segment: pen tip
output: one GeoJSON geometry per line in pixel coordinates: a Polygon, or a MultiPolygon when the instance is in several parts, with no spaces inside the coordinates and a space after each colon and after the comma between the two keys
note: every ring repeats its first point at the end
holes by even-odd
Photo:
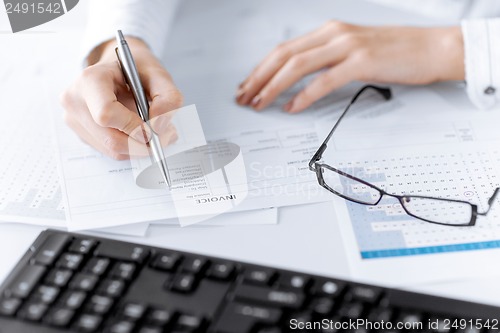
{"type": "Polygon", "coordinates": [[[168,188],[171,188],[171,182],[168,175],[169,173],[168,168],[164,160],[160,160],[162,161],[159,161],[158,165],[163,178],[168,188]]]}
{"type": "Polygon", "coordinates": [[[117,30],[116,34],[116,38],[119,40],[124,40],[124,38],[123,34],[121,30],[117,30]]]}

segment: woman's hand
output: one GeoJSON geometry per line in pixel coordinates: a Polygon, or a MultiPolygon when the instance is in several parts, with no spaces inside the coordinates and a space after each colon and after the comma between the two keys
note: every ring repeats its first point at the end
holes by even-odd
{"type": "MultiPolygon", "coordinates": [[[[66,123],[86,142],[101,152],[115,159],[121,160],[129,158],[129,152],[147,152],[145,143],[147,140],[142,129],[144,123],[137,113],[135,104],[132,94],[128,90],[114,50],[115,42],[111,41],[94,51],[89,58],[91,65],[84,70],[73,85],[66,90],[61,99],[65,111],[64,116],[66,123]]],[[[159,134],[162,144],[166,145],[176,140],[177,136],[174,126],[170,122],[171,117],[167,112],[177,109],[182,105],[182,95],[174,84],[170,76],[146,45],[141,40],[128,37],[127,41],[133,54],[146,95],[150,101],[150,117],[153,129],[159,134]]]]}
{"type": "Polygon", "coordinates": [[[331,21],[315,31],[298,38],[285,42],[277,47],[260,63],[240,86],[236,98],[239,105],[248,105],[260,111],[274,101],[279,95],[306,75],[324,69],[311,83],[284,105],[284,110],[291,113],[299,112],[334,90],[352,81],[367,81],[379,83],[424,84],[439,81],[464,79],[464,58],[463,41],[460,27],[428,28],[402,27],[370,27],[353,25],[336,21],[331,21]]]}

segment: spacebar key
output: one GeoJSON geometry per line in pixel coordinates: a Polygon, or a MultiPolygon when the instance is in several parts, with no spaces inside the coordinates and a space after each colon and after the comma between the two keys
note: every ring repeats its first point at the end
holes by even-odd
{"type": "Polygon", "coordinates": [[[276,325],[282,316],[282,311],[278,309],[267,308],[259,306],[249,305],[238,303],[234,303],[227,306],[216,324],[217,329],[215,331],[218,333],[249,333],[258,325],[276,325]]]}
{"type": "Polygon", "coordinates": [[[274,289],[263,287],[247,285],[240,285],[236,288],[235,295],[236,299],[256,302],[265,304],[269,306],[297,309],[303,305],[305,298],[304,294],[299,292],[286,290],[274,289]]]}

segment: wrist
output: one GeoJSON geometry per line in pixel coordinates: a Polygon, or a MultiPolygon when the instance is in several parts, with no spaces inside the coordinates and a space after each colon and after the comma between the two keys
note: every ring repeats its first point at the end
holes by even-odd
{"type": "Polygon", "coordinates": [[[437,35],[439,39],[438,41],[439,45],[437,58],[441,60],[438,62],[440,70],[439,72],[438,81],[448,81],[452,80],[459,81],[463,81],[465,78],[464,45],[463,34],[459,25],[455,27],[441,28],[441,33],[437,35]]]}

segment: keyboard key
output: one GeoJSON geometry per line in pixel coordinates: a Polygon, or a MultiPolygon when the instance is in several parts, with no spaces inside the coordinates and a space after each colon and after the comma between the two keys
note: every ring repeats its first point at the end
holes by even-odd
{"type": "Polygon", "coordinates": [[[49,307],[45,304],[41,303],[29,303],[25,305],[19,310],[18,317],[24,319],[31,321],[37,321],[41,320],[41,319],[49,307]]]}
{"type": "Polygon", "coordinates": [[[321,280],[323,281],[318,281],[315,292],[317,294],[329,296],[334,297],[339,296],[342,292],[346,284],[338,281],[328,280],[321,280]]]}
{"type": "Polygon", "coordinates": [[[91,274],[83,273],[78,273],[72,280],[69,286],[69,288],[88,292],[93,290],[97,284],[98,280],[97,276],[91,274]]]}
{"type": "Polygon", "coordinates": [[[44,266],[31,265],[23,268],[21,271],[10,284],[8,288],[6,289],[5,294],[8,297],[22,298],[26,298],[32,291],[46,270],[44,266]]]}
{"type": "Polygon", "coordinates": [[[317,298],[312,301],[312,303],[311,307],[313,311],[313,312],[319,316],[325,316],[330,314],[333,310],[335,304],[333,300],[330,298],[323,297],[321,298],[317,298]]]}
{"type": "Polygon", "coordinates": [[[123,281],[115,279],[109,279],[104,281],[103,281],[98,290],[99,293],[103,295],[115,298],[121,295],[125,289],[125,285],[123,281]]]}
{"type": "Polygon", "coordinates": [[[51,266],[62,252],[63,252],[66,246],[69,242],[71,238],[70,236],[62,234],[54,234],[50,235],[38,250],[35,256],[32,260],[31,263],[47,266],[51,266]]]}
{"type": "Polygon", "coordinates": [[[110,260],[105,258],[93,258],[91,259],[90,259],[85,269],[85,271],[93,274],[99,276],[103,275],[107,270],[110,264],[110,260]]]}
{"type": "Polygon", "coordinates": [[[149,255],[149,250],[146,249],[146,247],[130,244],[118,242],[108,241],[100,244],[95,251],[94,254],[96,256],[106,257],[120,261],[130,261],[135,262],[139,264],[143,264],[146,259],[149,255]]]}
{"type": "Polygon", "coordinates": [[[82,305],[87,295],[85,292],[79,291],[67,291],[61,298],[61,302],[60,302],[62,306],[70,309],[75,310],[79,309],[82,305]]]}
{"type": "Polygon", "coordinates": [[[181,259],[181,256],[177,253],[173,252],[169,252],[167,253],[161,253],[156,256],[151,266],[156,269],[171,272],[175,270],[181,259]]]}
{"type": "Polygon", "coordinates": [[[241,300],[252,301],[266,304],[270,306],[276,306],[297,309],[303,305],[305,298],[304,294],[300,292],[287,290],[273,289],[258,286],[240,285],[235,289],[235,298],[241,300]]]}
{"type": "Polygon", "coordinates": [[[96,332],[102,322],[102,317],[101,317],[97,315],[87,314],[83,314],[85,315],[80,316],[77,321],[75,325],[75,326],[78,331],[85,332],[96,332]]]}
{"type": "Polygon", "coordinates": [[[404,312],[399,314],[397,321],[403,323],[407,325],[411,325],[410,327],[418,328],[420,323],[423,322],[423,318],[421,314],[413,312],[404,312]]]}
{"type": "Polygon", "coordinates": [[[283,333],[283,332],[280,328],[274,327],[271,327],[267,328],[263,328],[258,330],[257,333],[283,333]]]}
{"type": "Polygon", "coordinates": [[[79,253],[85,255],[90,253],[97,245],[97,241],[89,239],[78,239],[74,240],[69,249],[70,252],[79,253]]]}
{"type": "Polygon", "coordinates": [[[380,297],[382,293],[380,288],[371,287],[365,286],[354,286],[350,291],[350,295],[352,295],[352,298],[355,300],[368,303],[373,303],[377,302],[380,297]]]}
{"type": "Polygon", "coordinates": [[[42,285],[37,289],[33,296],[34,299],[41,302],[49,305],[53,303],[59,294],[60,290],[59,288],[55,287],[42,285]]]}
{"type": "MultiPolygon", "coordinates": [[[[329,318],[328,317],[324,319],[327,319],[329,324],[328,327],[322,327],[319,331],[319,332],[324,333],[333,333],[344,332],[343,330],[336,328],[336,325],[339,325],[342,321],[341,319],[335,316],[329,318]]],[[[376,332],[379,333],[383,333],[381,332],[376,332]]]]}
{"type": "Polygon", "coordinates": [[[180,315],[177,321],[177,328],[178,328],[189,331],[189,332],[196,331],[200,330],[201,329],[204,322],[204,318],[192,315],[183,314],[181,315],[180,315]]]}
{"type": "Polygon", "coordinates": [[[204,271],[208,264],[207,260],[203,258],[189,258],[184,261],[184,262],[182,266],[183,271],[191,273],[195,275],[200,274],[204,271]]]}
{"type": "MultiPolygon", "coordinates": [[[[358,326],[358,329],[348,330],[344,332],[353,333],[369,333],[373,332],[373,330],[371,331],[368,330],[367,324],[364,324],[364,326],[358,326]]],[[[427,333],[426,331],[422,330],[417,333],[427,333]]],[[[388,332],[382,331],[382,333],[386,333],[388,332]]],[[[398,333],[400,332],[402,331],[398,331],[398,333]]]]}
{"type": "Polygon", "coordinates": [[[231,279],[236,269],[235,268],[234,264],[230,263],[217,263],[213,265],[212,266],[207,275],[210,278],[223,281],[227,281],[231,279]]]}
{"type": "Polygon", "coordinates": [[[195,281],[195,276],[191,274],[178,274],[174,279],[171,289],[178,292],[186,293],[190,292],[194,290],[196,279],[195,281]]]}
{"type": "Polygon", "coordinates": [[[298,325],[305,327],[306,324],[307,326],[307,323],[312,321],[312,317],[311,313],[307,312],[302,312],[300,313],[294,313],[289,316],[289,320],[286,322],[290,322],[290,320],[294,319],[298,325]]]}
{"type": "Polygon", "coordinates": [[[80,254],[64,253],[56,263],[56,267],[64,269],[75,270],[77,270],[80,266],[83,260],[83,256],[80,254]]]}
{"type": "Polygon", "coordinates": [[[287,275],[283,275],[280,279],[280,286],[284,287],[285,288],[290,288],[294,289],[305,290],[310,284],[311,280],[309,277],[302,275],[297,275],[285,274],[287,275]]]}
{"type": "Polygon", "coordinates": [[[463,329],[461,328],[458,329],[454,332],[457,333],[480,333],[481,331],[481,329],[474,327],[468,327],[463,329]]]}
{"type": "Polygon", "coordinates": [[[170,311],[162,309],[153,309],[151,311],[147,317],[147,322],[153,325],[163,327],[169,323],[172,318],[172,314],[170,311]]]}
{"type": "Polygon", "coordinates": [[[375,322],[379,322],[383,321],[386,322],[391,321],[392,318],[394,313],[392,309],[388,308],[374,308],[368,317],[370,321],[375,322]]]}
{"type": "Polygon", "coordinates": [[[347,303],[343,304],[339,310],[339,315],[342,317],[349,319],[357,319],[361,317],[363,313],[364,309],[364,308],[363,304],[359,302],[354,302],[356,303],[347,303]]]}
{"type": "Polygon", "coordinates": [[[223,333],[244,333],[251,332],[258,324],[263,325],[276,325],[280,320],[282,316],[282,311],[278,309],[266,308],[266,307],[237,303],[233,303],[226,306],[216,325],[216,332],[223,333]]]}
{"type": "Polygon", "coordinates": [[[123,320],[112,324],[107,331],[107,332],[112,333],[130,333],[134,331],[135,325],[133,322],[123,320]]]}
{"type": "Polygon", "coordinates": [[[8,298],[0,300],[0,315],[7,316],[13,316],[19,308],[21,306],[22,302],[20,299],[16,298],[8,298]]]}
{"type": "Polygon", "coordinates": [[[275,327],[271,327],[267,328],[263,328],[258,330],[257,333],[280,333],[284,332],[279,328],[275,327]]]}
{"type": "Polygon", "coordinates": [[[44,317],[44,322],[50,325],[58,327],[64,327],[68,326],[75,314],[73,310],[61,308],[56,308],[49,311],[49,313],[44,317]]]}
{"type": "Polygon", "coordinates": [[[146,327],[142,327],[138,332],[139,333],[162,333],[164,332],[163,328],[159,327],[149,326],[144,326],[146,327]]]}
{"type": "Polygon", "coordinates": [[[259,268],[257,269],[247,269],[244,274],[244,281],[247,283],[261,285],[269,285],[274,277],[275,275],[275,271],[270,269],[259,268]]]}
{"type": "Polygon", "coordinates": [[[137,321],[141,319],[145,313],[147,309],[147,307],[141,304],[131,303],[124,305],[122,315],[125,319],[133,321],[137,321]]]}
{"type": "Polygon", "coordinates": [[[132,263],[119,262],[114,265],[114,266],[111,272],[111,276],[117,278],[129,281],[130,280],[132,279],[133,275],[136,270],[136,265],[132,263]]]}
{"type": "Polygon", "coordinates": [[[87,311],[97,314],[104,315],[108,313],[113,305],[114,302],[112,298],[106,297],[104,296],[95,295],[91,296],[87,306],[87,311]]]}
{"type": "Polygon", "coordinates": [[[61,270],[57,269],[50,272],[48,276],[45,281],[46,284],[52,285],[58,287],[64,287],[67,285],[73,274],[71,271],[65,270],[61,270]]]}

